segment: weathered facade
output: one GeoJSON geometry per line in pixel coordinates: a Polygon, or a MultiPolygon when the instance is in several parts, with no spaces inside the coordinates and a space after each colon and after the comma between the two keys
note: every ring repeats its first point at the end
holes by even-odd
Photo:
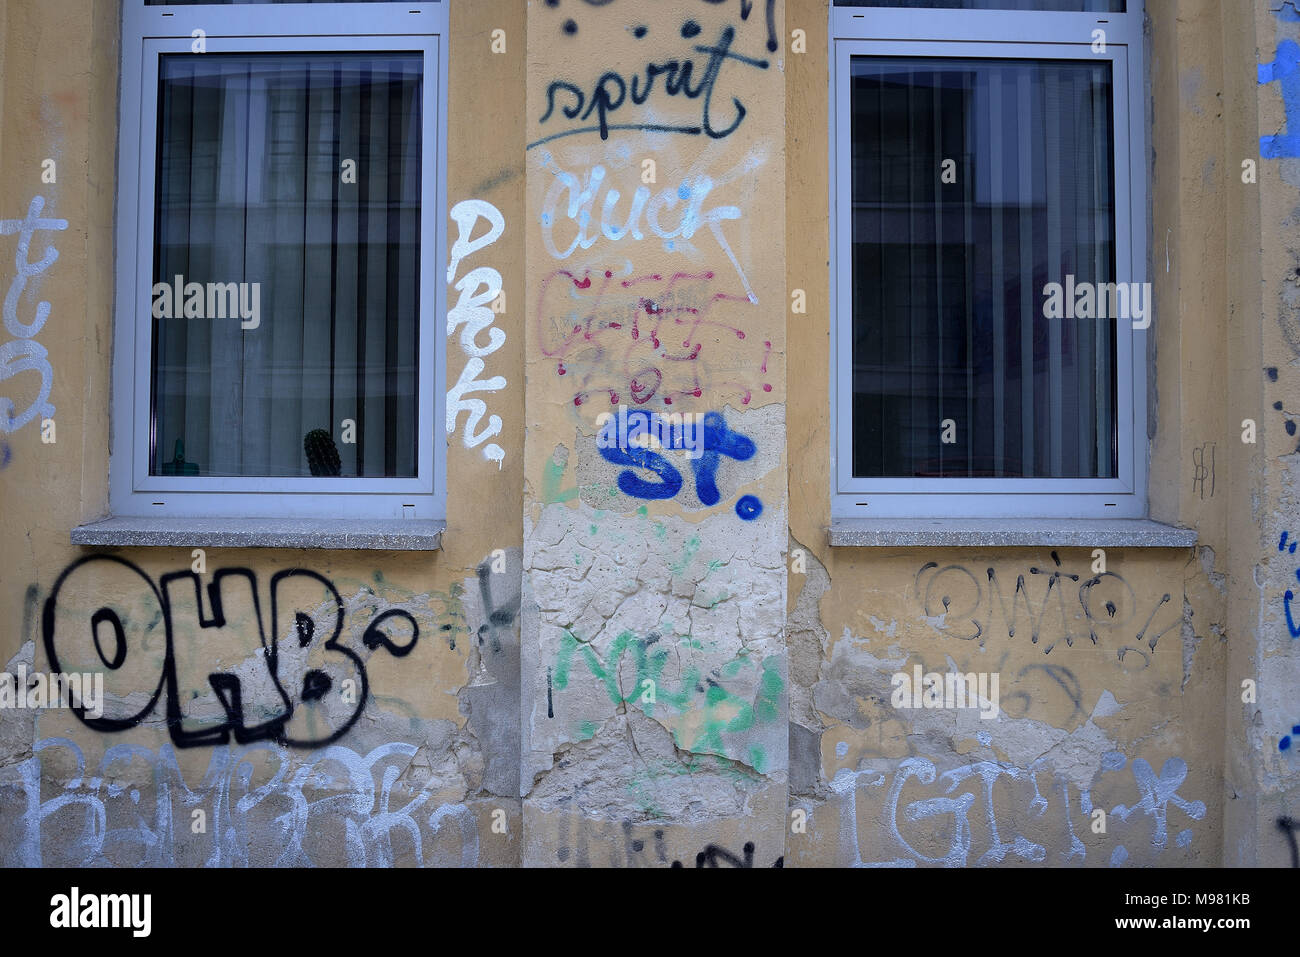
{"type": "Polygon", "coordinates": [[[100,671],[108,720],[83,720],[66,708],[0,710],[0,846],[5,864],[153,866],[316,864],[514,866],[823,865],[1284,866],[1294,863],[1300,772],[1290,737],[1299,721],[1300,647],[1292,604],[1300,529],[1300,163],[1300,16],[1288,3],[1146,0],[1148,269],[1155,300],[1148,344],[1149,518],[1183,532],[1176,545],[1073,534],[1028,546],[957,536],[951,523],[915,543],[831,545],[830,8],[827,1],[447,0],[446,208],[423,207],[446,222],[446,306],[489,289],[490,318],[447,324],[446,368],[431,380],[446,399],[446,525],[436,550],[232,543],[71,545],[72,530],[109,517],[116,286],[124,250],[114,240],[124,170],[117,165],[122,10],[120,0],[8,0],[0,8],[0,260],[6,292],[0,347],[0,543],[0,657],[7,672],[100,671]],[[648,459],[601,445],[602,414],[623,406],[703,416],[703,453],[648,459]],[[915,669],[999,674],[1000,713],[894,708],[890,676],[915,669]],[[695,74],[666,75],[647,66],[690,59],[695,74]]]}

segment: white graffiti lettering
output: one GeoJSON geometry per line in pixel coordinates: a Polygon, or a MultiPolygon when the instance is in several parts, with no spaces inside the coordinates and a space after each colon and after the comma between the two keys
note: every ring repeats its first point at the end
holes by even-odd
{"type": "MultiPolygon", "coordinates": [[[[479,430],[479,424],[488,412],[486,403],[482,399],[465,397],[470,393],[499,391],[507,386],[507,379],[499,374],[485,379],[478,378],[485,368],[484,357],[498,350],[506,340],[505,330],[492,326],[496,315],[490,305],[501,295],[503,282],[498,269],[482,266],[469,271],[452,287],[459,293],[455,306],[447,312],[447,334],[450,338],[460,327],[459,344],[468,358],[456,383],[447,393],[446,428],[449,435],[456,432],[459,413],[466,412],[463,440],[466,448],[476,448],[486,439],[500,434],[503,424],[499,415],[490,415],[486,426],[479,430]],[[479,337],[486,331],[487,343],[480,343],[479,337]]],[[[480,200],[465,200],[453,207],[450,214],[457,225],[458,235],[452,246],[447,281],[451,285],[462,259],[496,242],[505,230],[505,219],[493,204],[480,200]],[[477,238],[471,238],[479,219],[487,220],[489,229],[477,238]]],[[[505,451],[497,443],[489,443],[483,449],[484,456],[502,466],[505,451]]]]}

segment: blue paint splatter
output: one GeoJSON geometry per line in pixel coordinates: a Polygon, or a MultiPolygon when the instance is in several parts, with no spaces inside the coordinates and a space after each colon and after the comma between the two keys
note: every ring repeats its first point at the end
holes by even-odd
{"type": "Polygon", "coordinates": [[[986,731],[981,731],[977,733],[977,739],[980,743],[982,745],[986,747],[991,745],[991,734],[986,731]]]}
{"type": "Polygon", "coordinates": [[[1177,847],[1186,847],[1191,843],[1193,835],[1191,829],[1185,829],[1178,834],[1176,840],[1177,847]]]}
{"type": "Polygon", "coordinates": [[[1300,157],[1300,48],[1293,40],[1285,39],[1278,44],[1274,62],[1262,63],[1257,66],[1258,83],[1262,85],[1273,82],[1279,82],[1287,124],[1287,133],[1260,137],[1260,154],[1265,158],[1300,157]]]}
{"type": "Polygon", "coordinates": [[[1116,751],[1110,751],[1103,754],[1101,762],[1101,770],[1106,771],[1115,771],[1122,770],[1126,764],[1126,757],[1122,752],[1116,751]]]}
{"type": "Polygon", "coordinates": [[[1121,867],[1127,860],[1129,855],[1127,849],[1122,845],[1116,847],[1111,856],[1109,866],[1114,867],[1121,867]]]}
{"type": "Polygon", "coordinates": [[[743,520],[751,521],[758,517],[763,511],[763,504],[758,498],[752,495],[745,495],[738,500],[735,507],[736,514],[743,520]]]}
{"type": "Polygon", "coordinates": [[[1273,11],[1280,20],[1292,22],[1300,22],[1300,10],[1297,10],[1294,0],[1283,0],[1280,10],[1273,11]]]}
{"type": "Polygon", "coordinates": [[[691,190],[687,182],[683,181],[679,186],[677,192],[679,199],[684,200],[688,200],[691,195],[691,190]]]}
{"type": "MultiPolygon", "coordinates": [[[[1289,589],[1284,594],[1284,608],[1288,629],[1292,638],[1300,638],[1300,626],[1297,625],[1292,615],[1291,604],[1295,597],[1293,591],[1289,589]]],[[[1297,577],[1300,577],[1300,569],[1297,569],[1297,577]]]]}
{"type": "Polygon", "coordinates": [[[837,758],[843,758],[847,755],[848,749],[848,745],[846,741],[837,742],[835,750],[837,758]]]}
{"type": "Polygon", "coordinates": [[[1284,752],[1290,749],[1292,741],[1291,737],[1288,735],[1283,735],[1278,743],[1279,750],[1284,752]]]}

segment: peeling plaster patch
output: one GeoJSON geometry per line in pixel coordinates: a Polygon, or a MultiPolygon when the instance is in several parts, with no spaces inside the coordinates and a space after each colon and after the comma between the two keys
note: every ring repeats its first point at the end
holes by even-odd
{"type": "Polygon", "coordinates": [[[789,787],[791,794],[815,794],[819,791],[820,775],[820,733],[806,728],[792,720],[789,726],[789,787]]]}
{"type": "Polygon", "coordinates": [[[543,811],[574,809],[590,817],[611,818],[630,817],[633,821],[670,820],[676,825],[691,825],[725,817],[745,816],[749,793],[764,778],[743,765],[716,756],[690,754],[675,747],[671,736],[657,723],[635,712],[611,716],[590,739],[572,744],[559,754],[553,768],[539,778],[527,796],[530,807],[543,811]]]}
{"type": "Polygon", "coordinates": [[[1180,692],[1185,690],[1192,674],[1196,651],[1203,637],[1196,634],[1192,621],[1194,612],[1190,603],[1184,595],[1183,604],[1183,619],[1181,628],[1183,677],[1180,686],[1180,692]]]}
{"type": "MultiPolygon", "coordinates": [[[[909,747],[927,753],[953,753],[955,742],[968,737],[984,742],[981,734],[989,736],[988,744],[995,745],[1003,760],[1025,768],[1042,759],[1081,789],[1089,788],[1100,755],[1118,746],[1095,722],[1116,714],[1122,709],[1110,691],[1103,691],[1087,720],[1070,732],[1036,719],[1009,716],[1004,710],[993,720],[980,718],[977,711],[966,709],[908,709],[905,720],[909,747]]],[[[859,646],[837,641],[830,660],[825,663],[813,696],[819,711],[856,729],[865,730],[873,724],[873,713],[882,719],[896,717],[891,701],[891,675],[905,668],[911,655],[895,644],[880,658],[859,646]],[[862,702],[870,704],[864,712],[862,702]]],[[[948,658],[949,670],[958,670],[954,662],[948,658]]]]}
{"type": "MultiPolygon", "coordinates": [[[[39,710],[25,709],[10,709],[0,712],[0,767],[30,756],[33,742],[36,736],[36,722],[39,710]]],[[[34,672],[35,643],[28,639],[9,660],[3,669],[7,673],[14,676],[21,667],[28,673],[34,672]]],[[[105,692],[103,706],[109,708],[109,696],[105,692]]],[[[139,705],[143,706],[149,700],[146,695],[139,705]]]]}
{"type": "Polygon", "coordinates": [[[524,593],[538,606],[537,630],[525,659],[524,715],[529,746],[524,781],[555,767],[554,753],[591,739],[601,743],[613,718],[636,713],[672,734],[675,746],[698,757],[713,755],[766,775],[785,774],[789,744],[786,661],[782,636],[786,603],[784,549],[771,530],[785,527],[784,510],[769,508],[758,522],[739,523],[729,511],[712,514],[695,523],[674,515],[652,516],[643,508],[628,515],[580,506],[553,505],[543,509],[535,529],[526,520],[527,564],[524,593]],[[548,708],[547,669],[551,680],[548,708]]]}
{"type": "Polygon", "coordinates": [[[504,571],[493,571],[490,557],[478,567],[476,577],[464,579],[464,609],[482,670],[469,676],[469,683],[459,691],[460,711],[467,716],[469,729],[477,740],[482,768],[481,788],[495,794],[517,796],[520,770],[520,724],[518,707],[520,686],[519,612],[521,603],[522,554],[519,548],[504,549],[504,571]]]}
{"type": "Polygon", "coordinates": [[[1092,719],[1108,717],[1117,714],[1122,711],[1124,706],[1120,705],[1109,690],[1103,690],[1092,713],[1092,719]]]}
{"type": "Polygon", "coordinates": [[[810,549],[800,543],[791,535],[789,539],[790,552],[798,549],[804,552],[805,570],[802,586],[795,607],[787,617],[786,630],[790,677],[790,720],[819,731],[824,727],[813,705],[811,693],[832,638],[820,619],[820,602],[831,586],[829,574],[810,549]]]}
{"type": "Polygon", "coordinates": [[[891,619],[887,626],[884,622],[873,615],[869,615],[870,622],[878,633],[884,633],[887,638],[894,638],[897,627],[897,619],[891,619]]]}
{"type": "Polygon", "coordinates": [[[1300,312],[1300,288],[1290,281],[1288,276],[1281,284],[1279,311],[1279,323],[1285,339],[1296,354],[1300,356],[1300,322],[1297,318],[1297,312],[1300,312]]]}
{"type": "Polygon", "coordinates": [[[1209,546],[1201,546],[1198,551],[1198,556],[1202,570],[1207,579],[1220,595],[1226,597],[1227,593],[1227,575],[1215,571],[1216,554],[1213,548],[1209,546]]]}
{"type": "Polygon", "coordinates": [[[903,669],[909,657],[895,643],[886,650],[883,657],[877,657],[855,640],[849,641],[841,639],[834,644],[830,659],[822,662],[819,680],[812,691],[815,708],[823,714],[843,722],[858,730],[867,728],[873,719],[861,707],[864,702],[878,710],[892,710],[890,703],[892,674],[903,669]]]}

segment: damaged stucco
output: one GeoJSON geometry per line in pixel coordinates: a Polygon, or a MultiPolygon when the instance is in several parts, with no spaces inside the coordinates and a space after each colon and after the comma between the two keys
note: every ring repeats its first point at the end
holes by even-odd
{"type": "MultiPolygon", "coordinates": [[[[107,724],[88,725],[66,711],[0,711],[0,852],[3,864],[601,866],[1289,865],[1293,846],[1277,822],[1300,818],[1297,686],[1300,509],[1300,176],[1285,137],[1293,110],[1287,40],[1300,44],[1300,19],[1259,0],[1233,16],[1215,0],[1148,0],[1152,325],[1151,518],[1198,531],[1195,548],[1078,548],[830,547],[827,0],[706,2],[451,1],[447,194],[452,286],[475,269],[504,310],[448,330],[448,495],[447,525],[439,552],[71,547],[69,529],[107,514],[119,38],[117,0],[10,0],[0,13],[0,219],[22,219],[36,197],[65,226],[37,233],[28,262],[49,245],[59,254],[19,297],[20,315],[51,304],[38,342],[48,354],[58,442],[42,443],[39,418],[0,436],[0,539],[10,555],[0,582],[0,656],[8,671],[100,667],[90,621],[108,607],[122,626],[123,665],[105,675],[107,724]],[[895,706],[895,675],[997,674],[997,712],[895,706]],[[621,410],[700,416],[700,447],[601,443],[601,415],[621,410]],[[723,45],[708,110],[661,69],[646,89],[647,66],[694,58],[696,86],[723,45]],[[805,292],[807,312],[791,312],[791,290],[805,292]]],[[[17,412],[38,400],[42,378],[31,368],[0,381],[17,412]]],[[[0,282],[13,281],[11,235],[0,237],[0,282]]]]}

